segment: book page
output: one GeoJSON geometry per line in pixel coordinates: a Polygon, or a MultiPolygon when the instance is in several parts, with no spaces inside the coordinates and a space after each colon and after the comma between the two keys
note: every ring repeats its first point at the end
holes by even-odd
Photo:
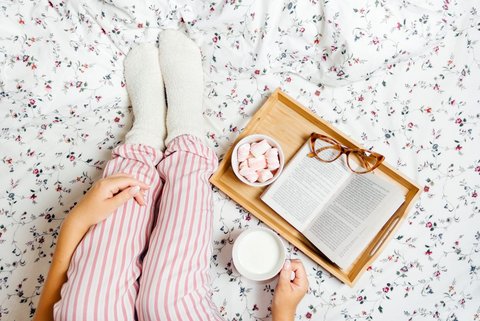
{"type": "Polygon", "coordinates": [[[261,199],[275,211],[284,218],[298,230],[302,231],[328,201],[339,187],[347,180],[351,173],[346,164],[343,157],[331,163],[322,162],[315,158],[311,158],[307,156],[310,151],[308,140],[290,161],[278,179],[262,194],[261,199]]]}
{"type": "Polygon", "coordinates": [[[400,189],[395,185],[372,173],[352,175],[343,187],[315,218],[304,232],[305,236],[325,254],[340,267],[345,268],[355,261],[358,256],[378,232],[395,211],[403,202],[404,196],[400,189]]]}

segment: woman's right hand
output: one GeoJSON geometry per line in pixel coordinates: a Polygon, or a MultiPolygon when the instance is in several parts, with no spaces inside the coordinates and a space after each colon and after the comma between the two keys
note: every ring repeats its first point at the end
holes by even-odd
{"type": "Polygon", "coordinates": [[[284,266],[281,270],[278,283],[275,290],[272,305],[272,321],[293,321],[295,316],[296,309],[299,303],[308,291],[308,281],[304,266],[303,265],[300,260],[286,260],[284,266]],[[295,274],[295,278],[291,280],[292,270],[295,274]]]}
{"type": "Polygon", "coordinates": [[[150,187],[144,183],[127,174],[122,173],[118,173],[111,176],[98,180],[90,189],[72,210],[67,218],[79,223],[88,228],[96,224],[110,216],[116,209],[128,201],[133,198],[141,206],[145,205],[143,193],[150,187]]]}

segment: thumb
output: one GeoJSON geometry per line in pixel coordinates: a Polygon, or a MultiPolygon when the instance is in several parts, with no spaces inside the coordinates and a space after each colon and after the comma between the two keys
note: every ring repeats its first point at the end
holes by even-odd
{"type": "Polygon", "coordinates": [[[140,186],[134,186],[127,189],[126,189],[114,196],[111,200],[112,205],[116,208],[122,205],[139,193],[140,189],[140,186]]]}
{"type": "Polygon", "coordinates": [[[292,273],[291,261],[287,259],[285,262],[283,267],[280,273],[279,282],[281,284],[289,284],[291,279],[291,271],[292,273]]]}

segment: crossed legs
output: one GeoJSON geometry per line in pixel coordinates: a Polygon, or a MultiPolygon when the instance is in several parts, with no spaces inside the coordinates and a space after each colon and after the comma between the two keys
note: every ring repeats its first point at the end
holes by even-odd
{"type": "MultiPolygon", "coordinates": [[[[54,317],[58,320],[221,320],[211,300],[209,269],[211,250],[212,218],[212,194],[209,178],[216,168],[218,161],[214,152],[204,144],[198,136],[201,131],[196,125],[195,114],[201,113],[201,97],[190,96],[186,103],[182,96],[175,93],[189,88],[183,88],[181,79],[190,68],[176,68],[178,76],[172,75],[165,77],[169,107],[167,118],[168,137],[165,155],[161,151],[165,134],[165,113],[163,88],[158,88],[158,63],[148,60],[153,56],[154,48],[147,46],[132,52],[132,63],[142,62],[129,72],[126,65],[127,88],[131,97],[135,118],[134,126],[126,138],[126,144],[114,149],[113,158],[105,167],[104,177],[119,172],[128,173],[151,186],[146,197],[147,206],[141,207],[130,200],[106,220],[93,227],[78,246],[70,264],[67,281],[62,288],[61,300],[55,305],[54,317]],[[186,122],[178,121],[185,108],[192,109],[186,122]],[[169,81],[175,85],[174,91],[169,92],[169,81]],[[151,108],[152,103],[159,105],[156,110],[151,108]],[[163,123],[159,125],[158,120],[163,118],[163,123]]],[[[192,51],[190,40],[180,33],[169,31],[163,39],[164,47],[173,39],[184,43],[172,43],[173,49],[184,48],[180,53],[174,52],[179,58],[184,53],[192,59],[199,59],[199,53],[192,51]]],[[[197,86],[202,83],[201,77],[199,83],[188,81],[188,87],[197,86]]],[[[174,65],[176,60],[170,60],[168,66],[174,65]]]]}

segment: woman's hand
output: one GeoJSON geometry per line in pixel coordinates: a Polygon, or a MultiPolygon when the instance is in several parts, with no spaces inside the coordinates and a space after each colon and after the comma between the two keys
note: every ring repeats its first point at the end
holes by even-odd
{"type": "Polygon", "coordinates": [[[305,295],[308,289],[308,279],[303,265],[300,260],[286,260],[283,268],[280,274],[278,283],[275,290],[272,306],[272,321],[293,321],[297,307],[299,303],[305,295]],[[292,270],[295,274],[295,278],[291,280],[292,270]]]}
{"type": "Polygon", "coordinates": [[[73,209],[68,216],[69,218],[79,222],[86,227],[92,226],[104,220],[118,208],[132,198],[141,206],[145,206],[145,201],[142,193],[147,190],[149,186],[127,174],[119,173],[114,175],[98,180],[73,209]]]}

